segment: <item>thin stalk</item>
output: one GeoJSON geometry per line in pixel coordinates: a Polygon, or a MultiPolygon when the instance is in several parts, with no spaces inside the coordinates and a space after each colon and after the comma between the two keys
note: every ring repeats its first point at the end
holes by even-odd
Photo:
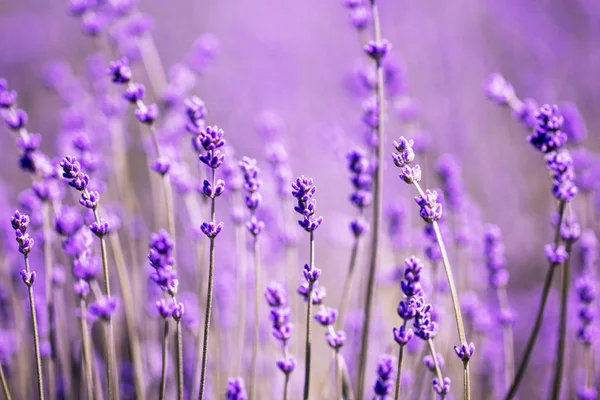
{"type": "MultiPolygon", "coordinates": [[[[514,337],[512,328],[512,324],[509,322],[503,324],[503,332],[504,364],[504,370],[505,390],[508,390],[514,376],[514,337]]],[[[505,287],[503,287],[498,289],[497,293],[501,311],[509,311],[508,298],[505,287]]]]}
{"type": "MultiPolygon", "coordinates": [[[[376,86],[377,95],[378,119],[377,133],[378,135],[378,146],[376,152],[377,164],[373,184],[374,191],[373,202],[372,233],[366,296],[363,311],[364,309],[363,329],[361,339],[361,345],[359,359],[358,389],[357,394],[359,400],[363,400],[369,340],[370,320],[375,281],[375,276],[378,257],[380,228],[382,217],[383,181],[383,166],[384,162],[383,158],[385,138],[384,131],[384,81],[383,70],[380,59],[376,63],[377,87],[376,86]]],[[[380,27],[378,7],[374,0],[371,0],[372,14],[374,34],[374,39],[377,44],[381,44],[381,31],[380,27]]]]}
{"type": "MultiPolygon", "coordinates": [[[[435,350],[435,347],[432,339],[426,340],[428,345],[433,359],[435,370],[436,375],[438,380],[441,386],[443,383],[443,376],[437,358],[435,350]]],[[[441,395],[441,399],[443,400],[445,397],[445,395],[441,395]]]]}
{"type": "Polygon", "coordinates": [[[290,379],[289,374],[286,374],[285,377],[283,391],[283,400],[287,400],[288,398],[288,391],[289,377],[290,379]]]}
{"type": "MultiPolygon", "coordinates": [[[[305,357],[305,370],[303,394],[303,400],[309,400],[310,384],[311,351],[311,341],[312,303],[313,283],[309,282],[307,302],[306,323],[305,357]]],[[[314,266],[314,232],[310,231],[309,258],[309,263],[311,270],[314,266]]]]}
{"type": "MultiPolygon", "coordinates": [[[[455,317],[460,344],[466,344],[467,342],[462,315],[455,283],[449,259],[437,221],[433,221],[432,223],[439,248],[442,257],[442,261],[450,290],[450,295],[455,317]]],[[[468,361],[464,363],[464,400],[470,400],[470,378],[469,374],[468,361]]],[[[421,196],[424,196],[424,193],[417,181],[413,183],[421,196]]]]}
{"type": "MultiPolygon", "coordinates": [[[[504,400],[508,400],[513,399],[516,395],[527,368],[530,357],[538,336],[543,320],[546,303],[549,295],[555,270],[559,264],[554,263],[550,263],[546,276],[541,296],[540,303],[535,321],[528,339],[523,355],[512,384],[507,394],[505,395],[504,400]]],[[[556,227],[554,243],[557,248],[560,242],[560,230],[563,222],[566,204],[565,200],[559,203],[559,220],[556,227]]]]}
{"type": "Polygon", "coordinates": [[[109,237],[113,251],[118,279],[121,289],[121,293],[123,300],[125,318],[126,326],[134,371],[134,383],[137,397],[145,398],[145,386],[143,380],[143,367],[139,334],[137,328],[136,316],[132,293],[127,289],[132,287],[120,239],[117,232],[112,232],[109,237]]]}
{"type": "MultiPolygon", "coordinates": [[[[44,393],[43,378],[41,358],[40,352],[38,323],[35,305],[35,301],[33,287],[33,283],[28,286],[28,291],[29,301],[31,312],[31,319],[33,332],[34,346],[36,362],[37,380],[39,395],[39,399],[42,400],[44,399],[44,393]]],[[[26,270],[29,275],[31,273],[30,268],[29,259],[27,255],[24,256],[26,270]]]]}
{"type": "Polygon", "coordinates": [[[80,301],[80,310],[81,314],[80,319],[83,347],[83,358],[85,374],[87,400],[93,400],[93,378],[92,367],[93,359],[88,326],[87,321],[87,307],[85,299],[81,298],[80,301]]]}
{"type": "Polygon", "coordinates": [[[355,236],[351,250],[348,269],[348,273],[346,277],[342,291],[342,294],[339,309],[339,318],[338,316],[339,323],[342,328],[344,327],[344,318],[346,311],[348,307],[350,291],[352,285],[352,281],[356,264],[360,238],[356,237],[355,236]]]}
{"type": "Polygon", "coordinates": [[[168,360],[167,353],[167,348],[169,329],[169,320],[165,318],[164,327],[162,345],[162,355],[161,362],[162,360],[161,369],[161,377],[159,393],[159,399],[164,400],[165,398],[166,385],[167,365],[168,360]]]}
{"type": "MultiPolygon", "coordinates": [[[[2,367],[2,365],[0,365],[0,380],[5,399],[8,400],[12,400],[5,376],[4,371],[2,367]]],[[[287,381],[286,383],[286,391],[287,389],[287,381]]]]}
{"type": "MultiPolygon", "coordinates": [[[[203,400],[204,398],[206,375],[207,358],[208,352],[208,344],[210,325],[210,320],[212,303],[213,289],[214,261],[215,253],[214,237],[210,238],[209,259],[209,265],[208,286],[206,306],[204,331],[203,344],[202,364],[201,369],[200,389],[198,399],[203,400]]],[[[211,222],[215,224],[215,199],[214,196],[211,200],[211,222]]],[[[212,187],[215,187],[215,170],[212,168],[212,187]]]]}
{"type": "Polygon", "coordinates": [[[260,293],[260,257],[258,240],[258,236],[254,236],[253,247],[253,252],[255,268],[255,305],[254,312],[255,316],[254,323],[254,329],[252,353],[251,365],[250,384],[251,394],[250,399],[255,400],[257,392],[257,384],[256,380],[257,368],[257,362],[259,347],[259,321],[260,313],[259,315],[260,293]]]}
{"type": "Polygon", "coordinates": [[[183,376],[183,347],[181,325],[180,319],[176,324],[176,340],[177,362],[177,388],[178,400],[183,400],[184,387],[183,376]]]}
{"type": "Polygon", "coordinates": [[[570,281],[570,259],[572,244],[573,243],[570,239],[566,244],[566,249],[568,256],[563,265],[562,272],[561,300],[560,307],[560,314],[558,332],[558,344],[556,350],[556,354],[553,378],[552,391],[551,399],[558,400],[560,396],[563,377],[565,349],[567,330],[568,304],[568,300],[570,281]]]}
{"type": "Polygon", "coordinates": [[[238,269],[237,279],[238,307],[240,319],[239,321],[237,335],[237,346],[239,358],[236,376],[241,372],[244,360],[244,340],[246,332],[246,293],[246,272],[245,239],[245,231],[242,224],[235,224],[235,242],[237,257],[236,257],[238,269]]]}
{"type": "Polygon", "coordinates": [[[51,233],[50,210],[48,202],[43,202],[42,206],[43,224],[43,235],[44,241],[43,250],[44,256],[45,278],[46,308],[47,307],[49,330],[49,340],[51,349],[51,355],[47,359],[47,363],[49,399],[52,400],[56,398],[56,358],[57,352],[55,314],[52,284],[53,267],[51,243],[51,233]]]}
{"type": "Polygon", "coordinates": [[[586,343],[584,346],[584,360],[586,372],[585,373],[585,388],[589,390],[592,386],[593,380],[593,360],[592,347],[590,343],[586,343]]]}
{"type": "MultiPolygon", "coordinates": [[[[397,369],[397,373],[395,385],[395,400],[399,399],[401,376],[402,378],[401,372],[403,357],[403,353],[404,347],[403,345],[399,345],[398,356],[397,369]]],[[[404,324],[406,327],[406,322],[404,324]]]]}
{"type": "MultiPolygon", "coordinates": [[[[105,333],[106,344],[105,353],[106,375],[107,379],[107,388],[109,396],[109,399],[116,399],[118,396],[118,388],[117,377],[114,368],[116,364],[113,326],[112,321],[112,317],[109,315],[106,322],[105,333]]],[[[111,297],[110,282],[107,255],[106,241],[104,237],[100,238],[101,250],[101,255],[103,267],[103,272],[105,283],[105,296],[111,297]]],[[[93,208],[94,217],[96,222],[100,224],[100,220],[97,208],[93,208]]]]}

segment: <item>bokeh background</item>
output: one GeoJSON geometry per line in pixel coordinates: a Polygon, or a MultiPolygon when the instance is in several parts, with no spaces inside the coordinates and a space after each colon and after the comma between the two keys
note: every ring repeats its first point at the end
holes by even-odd
{"type": "MultiPolygon", "coordinates": [[[[512,279],[508,290],[517,313],[517,359],[531,322],[546,264],[542,248],[551,238],[550,218],[554,205],[542,159],[525,141],[526,131],[508,113],[485,98],[482,88],[490,72],[500,72],[513,83],[519,96],[536,98],[540,103],[576,102],[588,128],[587,149],[600,152],[600,143],[595,128],[600,121],[597,76],[600,69],[600,6],[594,0],[510,0],[402,1],[380,0],[383,36],[393,44],[392,57],[401,64],[407,92],[422,104],[422,125],[431,136],[431,155],[451,153],[461,158],[464,178],[469,194],[480,207],[483,221],[497,224],[503,229],[512,279]]],[[[365,62],[359,37],[350,24],[340,1],[307,0],[302,2],[282,0],[257,0],[181,1],[141,0],[138,8],[153,19],[152,33],[165,70],[184,59],[197,37],[209,33],[217,40],[218,56],[199,78],[194,92],[206,102],[210,113],[209,121],[222,127],[238,154],[264,158],[264,138],[255,129],[258,116],[265,109],[277,111],[284,122],[283,138],[288,148],[294,173],[313,176],[319,188],[319,210],[327,219],[317,245],[318,263],[324,271],[323,282],[336,297],[336,271],[345,271],[350,237],[346,227],[353,212],[347,199],[350,189],[343,155],[352,145],[362,143],[360,99],[349,90],[353,70],[365,62]]],[[[49,62],[66,59],[76,74],[83,74],[86,56],[103,49],[98,41],[81,34],[80,22],[68,14],[64,0],[1,0],[0,5],[0,72],[19,93],[19,105],[30,114],[29,130],[44,134],[43,151],[58,156],[54,139],[60,129],[61,102],[44,85],[44,72],[49,62]]],[[[534,373],[547,380],[551,357],[543,357],[545,346],[554,346],[556,296],[551,296],[550,310],[531,370],[521,398],[543,398],[544,389],[534,386],[534,373]]],[[[27,185],[16,165],[17,155],[10,135],[0,135],[4,156],[0,159],[1,179],[20,189],[27,185]]],[[[416,215],[412,191],[398,180],[390,162],[386,171],[385,203],[397,202],[416,215]]],[[[392,153],[391,141],[403,133],[390,104],[388,110],[387,153],[392,153]]],[[[407,235],[421,235],[421,223],[415,217],[407,235]]],[[[434,159],[430,158],[424,169],[434,169],[434,159]]],[[[391,262],[384,258],[382,275],[391,262]]],[[[133,143],[132,156],[141,152],[133,143]]],[[[140,168],[146,167],[140,157],[140,168]]]]}

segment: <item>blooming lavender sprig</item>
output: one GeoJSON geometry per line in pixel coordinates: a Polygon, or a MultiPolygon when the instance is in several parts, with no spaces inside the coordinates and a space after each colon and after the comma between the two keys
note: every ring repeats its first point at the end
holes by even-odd
{"type": "Polygon", "coordinates": [[[348,305],[350,291],[358,254],[360,240],[368,228],[368,224],[364,218],[364,211],[372,202],[372,194],[373,170],[369,161],[368,157],[358,150],[352,150],[347,155],[348,169],[350,173],[350,180],[353,187],[353,191],[350,196],[350,202],[357,210],[356,216],[350,223],[349,227],[353,237],[353,242],[351,250],[347,275],[344,284],[340,304],[340,320],[343,327],[343,318],[348,305]]]}
{"type": "Polygon", "coordinates": [[[504,247],[501,230],[497,225],[488,225],[484,233],[484,252],[486,265],[489,273],[489,283],[491,288],[495,291],[499,305],[500,319],[503,328],[504,368],[505,389],[509,387],[514,375],[514,350],[512,325],[514,321],[513,314],[508,302],[508,297],[506,288],[509,278],[509,273],[506,268],[506,258],[504,252],[504,247]]]}
{"type": "Polygon", "coordinates": [[[202,356],[199,400],[204,400],[208,348],[208,343],[210,327],[210,321],[212,305],[214,269],[215,259],[215,239],[221,231],[223,227],[223,222],[216,223],[215,206],[215,199],[224,192],[225,184],[222,180],[216,181],[216,171],[223,163],[225,159],[225,155],[221,150],[225,143],[223,130],[215,126],[209,126],[200,132],[198,140],[203,150],[198,159],[211,170],[211,181],[205,180],[203,186],[203,191],[205,196],[210,199],[211,205],[210,210],[211,220],[208,222],[203,222],[201,226],[201,230],[208,238],[210,243],[209,248],[209,265],[208,284],[203,341],[203,351],[202,356]]]}
{"type": "Polygon", "coordinates": [[[272,283],[267,286],[264,294],[268,305],[271,309],[270,314],[270,319],[272,323],[272,334],[274,338],[281,342],[283,358],[275,363],[285,377],[283,393],[283,399],[287,400],[288,394],[288,387],[290,376],[296,366],[297,361],[295,357],[289,353],[289,342],[293,329],[293,325],[290,321],[291,311],[287,304],[287,293],[281,284],[277,283],[272,283]]]}
{"type": "Polygon", "coordinates": [[[38,330],[38,322],[36,312],[34,291],[33,286],[36,275],[36,271],[31,271],[28,256],[34,245],[34,241],[27,231],[30,220],[29,215],[21,214],[18,210],[11,216],[11,225],[15,232],[16,240],[18,244],[18,250],[24,256],[25,268],[20,273],[22,279],[28,290],[29,302],[31,314],[31,319],[34,343],[34,347],[36,360],[37,384],[38,388],[39,399],[44,399],[44,388],[42,370],[39,335],[38,330]]]}
{"type": "MultiPolygon", "coordinates": [[[[68,155],[62,159],[60,163],[63,178],[67,179],[69,186],[81,192],[79,203],[84,207],[92,210],[94,217],[94,221],[88,228],[100,239],[104,281],[104,286],[106,299],[109,303],[112,298],[111,293],[107,254],[106,241],[105,237],[109,231],[109,227],[108,222],[100,217],[98,212],[98,208],[100,196],[99,191],[89,190],[89,176],[82,169],[80,164],[76,158],[68,155]]],[[[105,308],[99,307],[106,312],[102,312],[106,325],[105,333],[107,342],[106,349],[106,371],[108,392],[114,394],[118,386],[117,380],[119,375],[115,372],[116,362],[113,327],[111,318],[114,308],[105,308]]]]}
{"type": "MultiPolygon", "coordinates": [[[[415,158],[415,154],[413,149],[414,141],[401,137],[393,143],[396,153],[391,155],[395,165],[400,169],[400,178],[408,184],[413,184],[417,190],[419,195],[414,198],[416,203],[420,208],[420,216],[426,222],[432,225],[441,255],[450,291],[451,298],[455,316],[459,340],[460,342],[459,347],[475,348],[471,343],[467,342],[462,315],[457,292],[450,263],[442,237],[438,222],[442,217],[442,204],[438,200],[438,192],[429,190],[423,191],[419,183],[421,179],[421,170],[419,165],[411,166],[415,158]]],[[[465,400],[470,399],[470,384],[469,363],[470,357],[461,357],[463,362],[464,369],[465,391],[465,400]]],[[[441,385],[442,380],[439,376],[439,384],[441,385]]],[[[418,330],[414,333],[418,336],[418,330]]]]}
{"type": "Polygon", "coordinates": [[[404,278],[401,282],[401,289],[405,297],[400,302],[397,309],[398,314],[403,320],[403,324],[398,328],[393,327],[393,335],[394,339],[399,346],[395,394],[395,400],[399,399],[402,363],[404,347],[414,336],[412,329],[407,328],[408,322],[416,317],[417,312],[423,305],[423,299],[421,295],[423,292],[420,282],[423,263],[417,258],[413,256],[406,259],[404,263],[404,278]]]}
{"type": "Polygon", "coordinates": [[[522,100],[517,97],[513,85],[508,81],[499,73],[491,73],[485,84],[484,89],[486,96],[499,105],[503,106],[507,106],[511,108],[515,119],[521,122],[527,130],[531,130],[535,125],[535,116],[538,109],[538,104],[534,99],[526,98],[522,100]]]}
{"type": "Polygon", "coordinates": [[[306,327],[305,362],[305,371],[303,395],[304,400],[308,400],[309,396],[310,382],[311,348],[311,324],[312,320],[311,316],[313,300],[313,287],[320,276],[321,270],[314,267],[314,232],[321,224],[324,218],[320,217],[315,217],[316,205],[316,199],[313,199],[316,189],[312,178],[301,175],[292,184],[292,195],[298,200],[294,210],[303,217],[298,221],[299,225],[310,235],[309,244],[309,264],[305,264],[303,272],[308,285],[306,293],[307,304],[306,327]]]}
{"type": "Polygon", "coordinates": [[[256,210],[262,201],[262,197],[259,190],[262,185],[262,181],[259,177],[260,169],[258,168],[256,159],[247,157],[243,157],[239,164],[240,169],[244,177],[244,184],[243,186],[247,193],[245,203],[250,212],[250,219],[246,224],[248,231],[253,237],[253,250],[255,273],[255,310],[254,332],[252,352],[250,382],[250,397],[255,399],[257,390],[256,387],[256,378],[259,343],[259,318],[260,312],[259,308],[260,284],[260,257],[258,237],[264,228],[264,222],[258,219],[256,215],[256,210]]]}
{"type": "MultiPolygon", "coordinates": [[[[169,323],[169,316],[176,320],[178,337],[180,330],[180,322],[184,312],[184,307],[183,303],[177,301],[176,297],[179,285],[176,272],[173,266],[174,258],[173,253],[174,247],[174,243],[169,233],[165,230],[161,230],[151,234],[150,239],[148,259],[153,271],[150,276],[151,280],[155,282],[162,291],[169,295],[170,299],[161,299],[156,302],[156,307],[159,314],[164,320],[164,327],[162,355],[162,364],[160,390],[160,397],[164,399],[166,384],[166,367],[167,361],[166,357],[167,353],[166,349],[168,341],[169,323]]],[[[178,387],[181,379],[179,368],[182,363],[182,359],[178,355],[177,359],[178,375],[178,387]]],[[[177,340],[177,348],[179,353],[181,338],[177,340]]]]}
{"type": "Polygon", "coordinates": [[[155,153],[157,158],[152,162],[151,167],[155,172],[161,176],[164,201],[166,212],[166,221],[169,233],[175,235],[175,225],[172,193],[170,179],[168,174],[171,165],[171,161],[163,155],[157,135],[155,123],[159,115],[159,109],[157,104],[153,104],[147,105],[143,100],[145,93],[145,88],[143,84],[134,82],[132,73],[128,59],[125,57],[119,60],[113,61],[109,64],[107,73],[113,83],[126,86],[123,95],[124,99],[137,107],[134,113],[137,120],[148,127],[155,153]]]}
{"type": "MultiPolygon", "coordinates": [[[[569,255],[565,246],[561,242],[561,231],[565,222],[565,214],[569,204],[578,192],[575,182],[575,174],[572,159],[568,151],[562,149],[567,139],[566,134],[560,130],[564,120],[557,106],[543,105],[535,115],[534,133],[526,139],[546,157],[546,166],[550,173],[552,180],[552,194],[559,201],[558,208],[558,221],[556,225],[553,243],[546,245],[545,250],[549,265],[542,291],[540,305],[520,363],[515,374],[514,380],[505,398],[510,399],[515,397],[525,372],[539,333],[544,316],[546,303],[550,292],[553,276],[556,268],[568,259],[569,255]]],[[[565,302],[563,312],[566,319],[566,304],[568,292],[568,286],[564,286],[561,295],[561,308],[565,302]]],[[[557,346],[557,358],[564,358],[564,346],[557,346]]],[[[560,392],[561,379],[554,384],[553,390],[556,394],[560,392]]],[[[562,365],[555,364],[555,377],[562,372],[562,365]]],[[[564,333],[562,325],[567,320],[563,318],[559,323],[559,330],[564,333]]]]}

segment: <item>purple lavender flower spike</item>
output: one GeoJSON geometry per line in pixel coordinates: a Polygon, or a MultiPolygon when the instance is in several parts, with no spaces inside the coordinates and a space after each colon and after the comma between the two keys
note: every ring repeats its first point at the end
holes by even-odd
{"type": "Polygon", "coordinates": [[[543,153],[548,153],[559,149],[567,142],[567,135],[561,130],[564,120],[558,109],[558,106],[545,104],[541,107],[536,115],[536,126],[533,133],[526,138],[534,147],[543,153]]]}
{"type": "Polygon", "coordinates": [[[559,245],[557,248],[554,243],[545,245],[545,253],[547,258],[550,263],[555,264],[560,264],[564,262],[568,257],[568,253],[563,245],[559,245]]]}
{"type": "Polygon", "coordinates": [[[292,184],[292,194],[298,201],[297,206],[295,206],[295,211],[304,217],[298,221],[299,225],[306,231],[310,233],[313,232],[321,225],[323,218],[314,216],[316,208],[316,200],[312,198],[312,197],[316,191],[312,178],[300,176],[292,184]]]}
{"type": "Polygon", "coordinates": [[[103,219],[98,220],[100,221],[94,221],[89,227],[90,231],[96,235],[97,237],[101,238],[107,235],[110,231],[110,227],[109,222],[103,219]]]}
{"type": "Polygon", "coordinates": [[[265,291],[265,298],[267,302],[270,307],[283,307],[287,305],[287,294],[284,288],[281,284],[277,283],[270,283],[267,287],[265,291]]]}
{"type": "Polygon", "coordinates": [[[227,388],[225,396],[226,400],[248,400],[248,396],[244,384],[244,380],[240,377],[235,378],[229,378],[227,384],[227,388]]]}
{"type": "Polygon", "coordinates": [[[110,63],[108,69],[107,73],[111,78],[114,83],[122,84],[126,84],[130,82],[132,78],[132,73],[127,58],[123,58],[120,60],[114,61],[110,63]]]}
{"type": "Polygon", "coordinates": [[[433,380],[433,387],[436,392],[437,393],[441,396],[444,396],[449,393],[450,389],[450,385],[451,381],[449,377],[444,377],[442,382],[440,383],[439,379],[435,378],[433,380]]]}
{"type": "Polygon", "coordinates": [[[375,395],[374,399],[385,400],[392,391],[394,380],[393,381],[394,365],[397,361],[394,357],[386,355],[381,355],[377,367],[377,379],[373,388],[375,395]]]}
{"type": "Polygon", "coordinates": [[[151,104],[149,105],[144,105],[135,110],[134,113],[135,117],[137,118],[139,122],[149,125],[151,125],[155,122],[158,117],[159,109],[157,104],[151,104]]]}
{"type": "Polygon", "coordinates": [[[376,41],[371,40],[364,46],[364,50],[367,55],[375,61],[379,62],[388,54],[392,47],[391,43],[384,39],[380,43],[374,42],[376,41]]]}
{"type": "Polygon", "coordinates": [[[98,318],[105,320],[109,320],[115,312],[117,308],[117,302],[113,297],[109,296],[104,296],[89,305],[89,309],[90,313],[98,318]]]}
{"type": "Polygon", "coordinates": [[[472,342],[468,344],[464,343],[459,346],[454,346],[454,350],[457,356],[464,362],[468,362],[473,355],[475,351],[475,347],[473,343],[472,342]]]}
{"type": "Polygon", "coordinates": [[[435,221],[439,221],[442,216],[442,204],[438,200],[438,192],[434,190],[432,191],[426,190],[423,195],[419,195],[414,198],[416,203],[420,206],[420,215],[426,222],[431,223],[435,221]]]}
{"type": "Polygon", "coordinates": [[[401,328],[393,328],[393,332],[394,340],[401,346],[405,346],[414,336],[412,329],[408,328],[408,329],[403,326],[399,327],[401,328]]]}
{"type": "Polygon", "coordinates": [[[513,87],[500,73],[494,73],[489,76],[487,81],[485,85],[485,92],[486,96],[499,105],[507,105],[515,96],[515,92],[513,87]]]}
{"type": "Polygon", "coordinates": [[[339,331],[335,332],[327,332],[326,335],[326,340],[328,344],[331,348],[335,350],[339,350],[344,344],[346,340],[346,333],[343,331],[339,331]]]}
{"type": "Polygon", "coordinates": [[[162,156],[153,161],[151,167],[154,171],[163,176],[167,174],[170,170],[171,164],[170,160],[166,157],[162,156]]]}
{"type": "Polygon", "coordinates": [[[339,312],[335,309],[327,307],[323,307],[319,312],[315,314],[315,320],[324,326],[330,326],[334,324],[336,320],[339,312]]]}

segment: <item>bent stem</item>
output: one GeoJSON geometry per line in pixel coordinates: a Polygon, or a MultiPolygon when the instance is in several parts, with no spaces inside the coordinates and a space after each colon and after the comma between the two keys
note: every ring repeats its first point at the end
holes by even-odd
{"type": "MultiPolygon", "coordinates": [[[[361,339],[361,346],[359,358],[358,391],[357,392],[358,400],[362,400],[364,393],[364,388],[368,351],[371,309],[374,289],[376,268],[378,260],[379,238],[382,215],[381,211],[383,194],[383,178],[384,126],[384,78],[381,60],[377,60],[376,65],[377,83],[376,87],[377,95],[378,121],[377,129],[378,139],[378,144],[376,152],[377,164],[373,184],[374,189],[373,204],[372,232],[367,287],[364,309],[363,329],[361,339]]],[[[374,39],[377,44],[382,44],[379,18],[378,7],[374,0],[371,0],[372,14],[374,33],[374,39]]]]}
{"type": "MultiPolygon", "coordinates": [[[[213,288],[214,263],[215,253],[215,246],[214,242],[215,238],[211,236],[210,240],[209,255],[209,264],[208,285],[206,305],[204,330],[202,362],[201,367],[200,389],[198,399],[203,400],[204,398],[208,349],[208,343],[210,327],[210,321],[212,304],[213,288]]],[[[215,224],[215,198],[211,197],[211,222],[215,224]]],[[[215,187],[215,170],[212,168],[212,187],[215,187]]]]}
{"type": "MultiPolygon", "coordinates": [[[[534,346],[537,340],[543,319],[546,305],[550,290],[555,270],[559,264],[554,263],[550,263],[546,276],[541,296],[540,303],[535,321],[530,334],[524,351],[523,356],[518,368],[513,382],[508,392],[503,400],[509,400],[515,397],[525,373],[534,346]]],[[[560,230],[563,222],[566,204],[565,200],[559,203],[559,220],[556,227],[554,243],[557,248],[560,241],[560,230]]]]}
{"type": "MultiPolygon", "coordinates": [[[[310,384],[311,353],[311,325],[312,319],[311,315],[312,307],[312,303],[313,283],[309,282],[307,298],[306,327],[305,356],[305,374],[304,379],[303,400],[309,400],[310,384]]],[[[310,236],[309,261],[311,270],[314,268],[314,232],[310,231],[310,236]]]]}
{"type": "MultiPolygon", "coordinates": [[[[466,337],[462,315],[455,283],[449,259],[439,227],[438,221],[433,221],[432,223],[437,242],[439,247],[446,276],[450,291],[451,299],[455,317],[460,344],[468,344],[466,337]]],[[[469,374],[468,361],[464,362],[464,400],[470,400],[470,378],[469,374]]],[[[417,181],[413,183],[421,196],[424,198],[425,194],[417,181]]]]}
{"type": "Polygon", "coordinates": [[[44,240],[43,249],[44,256],[46,304],[48,316],[49,334],[49,340],[52,351],[50,357],[47,358],[47,365],[49,392],[49,396],[50,400],[56,398],[56,380],[55,376],[56,372],[56,356],[58,352],[56,338],[56,330],[54,302],[52,286],[53,264],[52,259],[50,209],[47,201],[42,203],[43,227],[43,236],[44,240]]]}
{"type": "MultiPolygon", "coordinates": [[[[31,318],[33,334],[34,343],[34,347],[36,362],[37,380],[39,395],[39,399],[42,400],[44,399],[44,392],[43,379],[41,357],[40,353],[39,336],[38,324],[36,310],[35,305],[35,301],[33,289],[33,284],[28,284],[28,291],[29,301],[31,312],[31,318]]],[[[26,270],[29,275],[31,272],[30,270],[29,259],[27,255],[24,256],[26,270]]]]}
{"type": "Polygon", "coordinates": [[[169,328],[169,323],[168,319],[165,319],[164,328],[163,338],[162,343],[162,355],[161,362],[162,360],[161,373],[161,379],[160,383],[159,396],[160,400],[164,400],[165,396],[166,384],[166,375],[168,358],[167,355],[167,347],[169,328]]]}
{"type": "MultiPolygon", "coordinates": [[[[115,353],[114,336],[112,320],[112,316],[109,315],[106,321],[105,336],[106,342],[105,357],[107,384],[109,399],[113,399],[117,398],[118,389],[117,376],[114,374],[116,361],[115,353]]],[[[103,267],[103,272],[105,283],[105,294],[107,297],[111,297],[109,274],[107,256],[106,241],[104,237],[100,237],[101,251],[101,255],[103,267]]],[[[93,212],[96,223],[100,223],[100,220],[97,207],[93,207],[93,212]]]]}
{"type": "Polygon", "coordinates": [[[256,379],[257,369],[257,362],[259,347],[259,323],[260,283],[260,257],[258,240],[258,236],[254,236],[253,248],[253,252],[255,268],[255,304],[254,310],[255,314],[254,325],[252,354],[251,365],[251,378],[250,382],[251,394],[250,399],[257,399],[256,395],[257,391],[256,385],[257,385],[256,379]]]}
{"type": "Polygon", "coordinates": [[[564,366],[565,345],[566,343],[568,308],[568,298],[570,282],[570,259],[572,244],[572,240],[568,240],[566,245],[566,249],[568,256],[563,265],[562,274],[561,299],[560,308],[560,315],[558,331],[558,344],[556,350],[556,354],[553,378],[552,391],[551,399],[556,400],[560,398],[564,366]]]}
{"type": "MultiPolygon", "coordinates": [[[[5,399],[8,400],[12,400],[5,376],[3,368],[1,364],[0,365],[0,380],[5,399]]],[[[286,381],[286,385],[287,387],[287,383],[286,381]]]]}
{"type": "Polygon", "coordinates": [[[184,387],[183,380],[183,356],[181,324],[181,320],[177,320],[176,325],[176,337],[177,371],[177,388],[178,400],[183,400],[184,387]]]}
{"type": "Polygon", "coordinates": [[[87,305],[85,299],[81,298],[80,301],[80,313],[81,311],[80,321],[82,337],[83,357],[86,385],[87,399],[92,400],[93,398],[93,381],[92,364],[93,360],[89,333],[87,321],[87,305]]]}

